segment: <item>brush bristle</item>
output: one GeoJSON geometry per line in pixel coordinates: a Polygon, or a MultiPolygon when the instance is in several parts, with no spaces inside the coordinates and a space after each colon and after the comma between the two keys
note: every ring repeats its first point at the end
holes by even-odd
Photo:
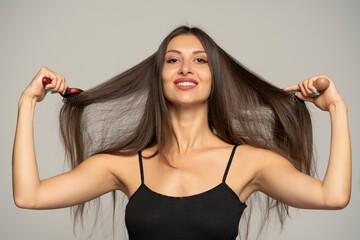
{"type": "Polygon", "coordinates": [[[81,106],[82,104],[81,100],[80,99],[78,96],[79,93],[71,93],[73,94],[68,94],[64,96],[62,101],[66,104],[72,106],[81,106]]]}

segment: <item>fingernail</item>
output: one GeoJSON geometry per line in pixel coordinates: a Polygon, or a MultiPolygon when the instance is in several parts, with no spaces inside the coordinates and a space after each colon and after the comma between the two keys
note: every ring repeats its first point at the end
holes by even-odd
{"type": "Polygon", "coordinates": [[[58,93],[56,91],[52,91],[51,94],[53,94],[58,93]]]}
{"type": "Polygon", "coordinates": [[[315,97],[320,95],[321,94],[317,92],[313,90],[312,89],[313,94],[309,96],[311,97],[315,97]]]}
{"type": "Polygon", "coordinates": [[[62,93],[62,95],[64,95],[66,91],[65,89],[62,93]]]}
{"type": "Polygon", "coordinates": [[[48,89],[43,90],[47,93],[52,91],[51,90],[47,88],[48,89]]]}

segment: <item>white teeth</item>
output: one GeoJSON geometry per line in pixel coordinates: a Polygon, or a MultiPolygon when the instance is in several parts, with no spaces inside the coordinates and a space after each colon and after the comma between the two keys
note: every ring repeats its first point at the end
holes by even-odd
{"type": "Polygon", "coordinates": [[[180,83],[176,83],[176,85],[188,86],[192,85],[190,86],[196,86],[196,84],[192,82],[178,82],[180,83]]]}

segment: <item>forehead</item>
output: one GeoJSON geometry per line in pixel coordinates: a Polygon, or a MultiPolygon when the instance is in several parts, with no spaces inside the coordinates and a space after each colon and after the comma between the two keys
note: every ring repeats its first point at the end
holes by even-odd
{"type": "Polygon", "coordinates": [[[168,45],[166,51],[176,49],[176,50],[185,51],[200,50],[204,50],[204,48],[201,42],[196,36],[188,34],[189,35],[181,35],[177,36],[170,40],[169,44],[168,45]]]}

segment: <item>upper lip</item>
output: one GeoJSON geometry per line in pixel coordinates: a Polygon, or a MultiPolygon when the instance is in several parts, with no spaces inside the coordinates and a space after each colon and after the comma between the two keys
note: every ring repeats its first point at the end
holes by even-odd
{"type": "Polygon", "coordinates": [[[191,78],[179,78],[175,80],[174,83],[176,84],[180,82],[192,82],[196,84],[197,86],[198,82],[197,81],[191,78]]]}

